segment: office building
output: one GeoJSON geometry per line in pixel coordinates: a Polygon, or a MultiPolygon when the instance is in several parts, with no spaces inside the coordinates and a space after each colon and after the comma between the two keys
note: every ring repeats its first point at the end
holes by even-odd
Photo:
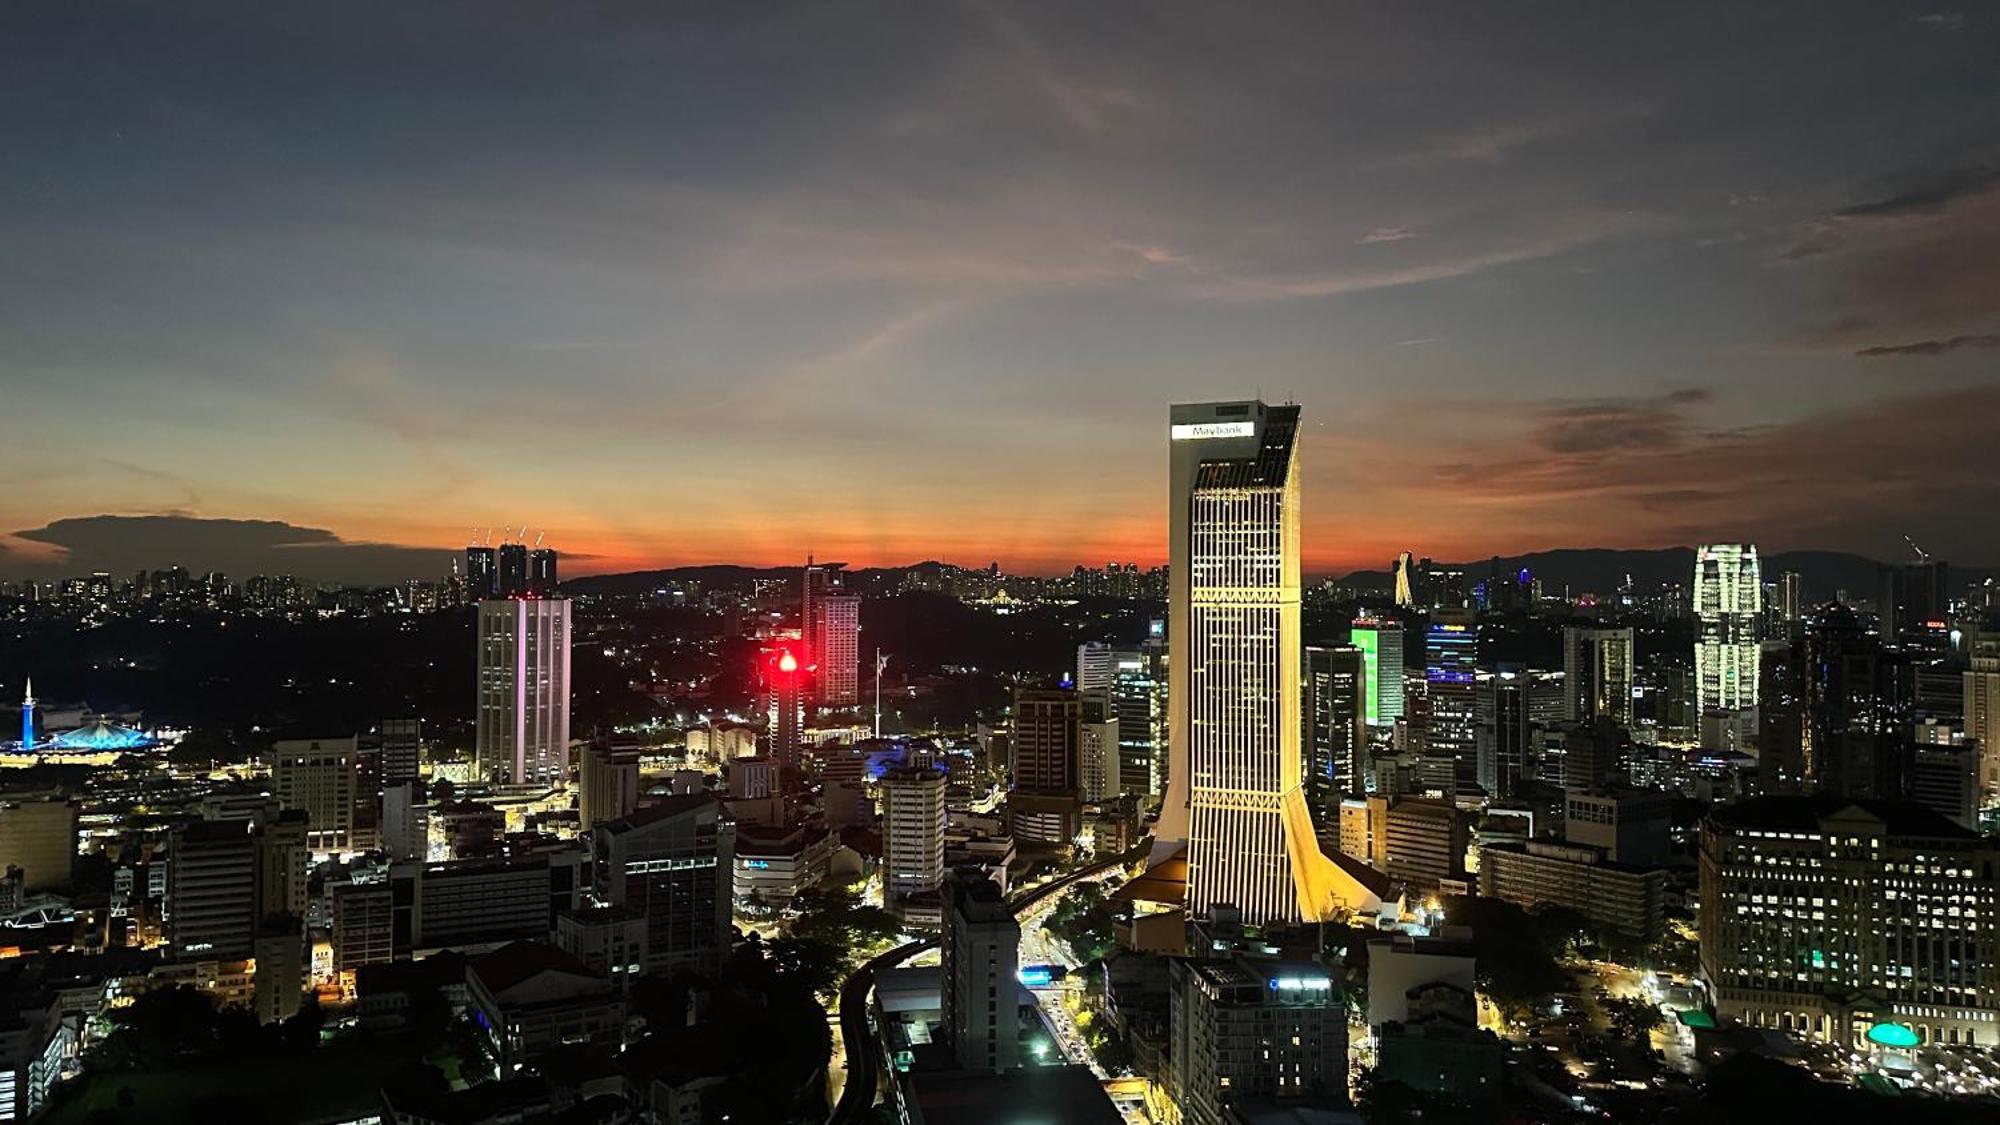
{"type": "Polygon", "coordinates": [[[33,892],[70,886],[76,856],[79,803],[56,795],[24,795],[0,798],[0,873],[14,867],[22,871],[22,891],[33,892]]]}
{"type": "Polygon", "coordinates": [[[1008,800],[1014,835],[1022,842],[1054,847],[1067,846],[1080,831],[1082,786],[1082,704],[1077,691],[1068,688],[1022,689],[1015,691],[1013,740],[1012,785],[1008,800]]]}
{"type": "Polygon", "coordinates": [[[1660,790],[1619,788],[1599,790],[1572,789],[1565,792],[1563,827],[1566,843],[1597,849],[1611,862],[1640,867],[1662,867],[1670,860],[1673,795],[1660,790]]]}
{"type": "Polygon", "coordinates": [[[1425,790],[1446,798],[1475,791],[1478,786],[1478,763],[1476,737],[1476,676],[1478,627],[1471,611],[1442,609],[1433,612],[1426,634],[1425,692],[1429,711],[1420,763],[1420,783],[1425,790]]]}
{"type": "Polygon", "coordinates": [[[1080,788],[1081,797],[1085,802],[1098,803],[1119,796],[1121,788],[1119,719],[1108,688],[1078,691],[1080,788]]]}
{"type": "Polygon", "coordinates": [[[801,654],[805,649],[805,643],[780,642],[765,654],[763,690],[766,722],[765,735],[767,755],[785,769],[797,769],[800,763],[806,718],[806,699],[810,685],[811,672],[801,654]]]}
{"type": "Polygon", "coordinates": [[[1085,642],[1078,647],[1074,684],[1081,692],[1111,688],[1119,654],[1124,650],[1108,642],[1085,642]]]}
{"type": "Polygon", "coordinates": [[[998,885],[982,877],[957,877],[946,883],[948,895],[941,933],[941,978],[942,1024],[960,1068],[971,1071],[1005,1072],[1020,1066],[1020,1025],[1017,975],[1020,929],[998,885]]]}
{"type": "Polygon", "coordinates": [[[1468,838],[1464,816],[1449,800],[1410,798],[1389,804],[1383,819],[1383,847],[1380,866],[1387,875],[1433,890],[1445,882],[1464,879],[1464,859],[1468,838]]]}
{"type": "Polygon", "coordinates": [[[883,813],[883,880],[886,902],[892,907],[907,899],[936,894],[944,878],[945,831],[947,823],[945,796],[946,779],[942,773],[924,766],[890,770],[879,781],[883,813]]]}
{"type": "Polygon", "coordinates": [[[1268,1100],[1302,1104],[1318,1109],[1344,1108],[1347,1101],[1347,1012],[1340,993],[1320,965],[1241,956],[1224,960],[1175,959],[1171,964],[1170,1061],[1167,1096],[1179,1107],[1185,1125],[1227,1125],[1242,1120],[1234,1111],[1245,1102],[1268,1100]]]}
{"type": "Polygon", "coordinates": [[[478,609],[478,675],[476,715],[476,761],[485,777],[510,784],[554,783],[567,775],[570,732],[571,603],[568,599],[524,597],[484,600],[478,609]]]}
{"type": "Polygon", "coordinates": [[[356,764],[358,740],[350,735],[344,738],[280,740],[274,744],[271,757],[274,793],[283,808],[301,810],[307,814],[307,845],[315,855],[337,855],[352,851],[356,798],[356,764]]]}
{"type": "Polygon", "coordinates": [[[1598,628],[1570,627],[1564,628],[1564,719],[1571,722],[1588,721],[1604,718],[1629,728],[1633,723],[1634,634],[1631,628],[1598,628]]]}
{"type": "Polygon", "coordinates": [[[341,974],[357,972],[363,965],[389,962],[395,959],[394,927],[391,883],[385,882],[335,884],[330,891],[334,971],[341,974]]]}
{"type": "Polygon", "coordinates": [[[1400,622],[1369,617],[1355,619],[1350,629],[1349,643],[1363,652],[1366,665],[1366,722],[1371,727],[1393,728],[1405,714],[1403,632],[1400,622]]]}
{"type": "Polygon", "coordinates": [[[802,643],[797,659],[808,666],[819,650],[816,642],[815,629],[819,618],[818,603],[833,591],[835,584],[835,575],[829,568],[816,565],[810,555],[801,572],[800,597],[800,639],[802,643]]]}
{"type": "Polygon", "coordinates": [[[466,547],[464,582],[465,596],[468,601],[479,601],[500,596],[500,585],[496,550],[492,546],[476,545],[466,547]]]}
{"type": "Polygon", "coordinates": [[[524,590],[529,596],[544,598],[553,597],[558,593],[559,581],[557,569],[557,554],[553,549],[535,548],[528,552],[526,562],[527,569],[524,590]]]}
{"type": "Polygon", "coordinates": [[[1375,901],[1370,891],[1320,851],[1305,799],[1299,569],[1300,534],[1299,407],[1237,402],[1174,406],[1170,421],[1169,790],[1158,824],[1156,855],[1187,841],[1186,909],[1191,917],[1206,917],[1219,905],[1234,906],[1247,924],[1324,917],[1375,901]]]}
{"type": "Polygon", "coordinates": [[[303,918],[306,912],[308,859],[305,815],[298,811],[279,811],[267,808],[246,819],[190,821],[174,829],[169,842],[166,917],[168,941],[177,958],[227,959],[253,957],[260,925],[273,914],[303,918]]]}
{"type": "Polygon", "coordinates": [[[710,973],[720,966],[730,947],[735,828],[714,799],[703,795],[669,797],[595,829],[593,893],[599,901],[640,910],[647,918],[646,972],[670,973],[683,969],[710,973]]]}
{"type": "Polygon", "coordinates": [[[529,548],[525,543],[505,542],[497,548],[498,594],[499,598],[513,598],[525,596],[528,592],[529,548]]]}
{"type": "Polygon", "coordinates": [[[1165,645],[1153,639],[1139,646],[1122,647],[1103,642],[1090,642],[1079,646],[1075,682],[1079,692],[1107,691],[1118,724],[1119,758],[1115,792],[1143,796],[1159,795],[1164,784],[1166,691],[1165,645]]]}
{"type": "Polygon", "coordinates": [[[812,659],[820,704],[831,707],[852,707],[858,702],[859,634],[860,597],[842,594],[827,594],[816,599],[813,606],[812,659]]]}
{"type": "Polygon", "coordinates": [[[1763,797],[1715,809],[1702,824],[1699,917],[1701,966],[1719,1016],[1861,1051],[1873,1050],[1866,1033],[1879,1024],[1902,1025],[1923,1044],[1991,1048],[2000,1042],[2000,928],[1992,924],[2000,905],[2000,841],[1971,833],[1922,806],[1903,802],[1846,799],[1824,795],[1763,797]]]}
{"type": "Polygon", "coordinates": [[[629,815],[638,805],[640,773],[640,753],[636,747],[598,743],[587,747],[582,753],[578,795],[579,831],[588,835],[602,824],[629,815]]]}
{"type": "Polygon", "coordinates": [[[557,947],[586,965],[593,973],[618,979],[628,979],[644,969],[646,921],[644,914],[636,909],[606,905],[591,905],[556,915],[555,942],[557,947]]]}
{"type": "Polygon", "coordinates": [[[1802,767],[1807,789],[1859,798],[1895,798],[1903,795],[1913,743],[1914,711],[1913,669],[1906,653],[1883,645],[1878,637],[1865,631],[1855,614],[1844,606],[1833,604],[1820,608],[1806,633],[1801,669],[1803,677],[1802,767]]]}
{"type": "Polygon", "coordinates": [[[252,1010],[260,1024],[278,1023],[299,1014],[307,981],[307,963],[302,919],[294,915],[275,915],[260,922],[253,944],[254,973],[252,1010]]]}
{"type": "Polygon", "coordinates": [[[1895,643],[1913,640],[1924,631],[1925,623],[1947,621],[1950,610],[1950,590],[1949,567],[1945,561],[1931,558],[1919,551],[1920,561],[1901,565],[1880,567],[1876,605],[1879,633],[1885,642],[1895,643]]]}
{"type": "Polygon", "coordinates": [[[1696,702],[1699,713],[1754,713],[1757,703],[1759,639],[1756,622],[1761,611],[1761,572],[1754,544],[1714,544],[1701,546],[1696,552],[1691,604],[1696,621],[1695,653],[1696,702]]]}
{"type": "Polygon", "coordinates": [[[836,837],[824,826],[803,824],[761,825],[739,822],[735,844],[735,864],[732,874],[732,892],[737,903],[746,908],[767,912],[786,908],[802,892],[820,883],[828,874],[836,837]]]}
{"type": "Polygon", "coordinates": [[[423,782],[406,779],[386,786],[383,791],[380,831],[382,849],[392,861],[416,861],[428,858],[429,810],[423,782]]]}
{"type": "Polygon", "coordinates": [[[1807,605],[1802,575],[1795,571],[1785,571],[1780,576],[1777,588],[1779,617],[1784,626],[1786,637],[1796,637],[1802,628],[1807,605]]]}
{"type": "Polygon", "coordinates": [[[1365,714],[1366,664],[1363,650],[1350,646],[1334,648],[1310,646],[1305,649],[1305,671],[1302,683],[1304,709],[1303,728],[1307,755],[1305,788],[1317,835],[1324,839],[1337,838],[1339,802],[1362,793],[1367,729],[1365,714]]]}
{"type": "Polygon", "coordinates": [[[1962,673],[1963,697],[1963,719],[1968,739],[1977,745],[1979,754],[1979,784],[1982,804],[2000,803],[2000,635],[1974,633],[1969,641],[1970,668],[1962,673]]]}
{"type": "Polygon", "coordinates": [[[1505,666],[1492,673],[1478,672],[1475,684],[1475,742],[1478,784],[1489,796],[1504,798],[1517,795],[1531,779],[1529,775],[1530,751],[1534,732],[1532,672],[1505,666]]]}
{"type": "Polygon", "coordinates": [[[1961,827],[1970,830],[1978,829],[1979,793],[1978,774],[1979,750],[1969,743],[1920,744],[1914,748],[1906,790],[1910,800],[1932,810],[1961,827]]]}
{"type": "Polygon", "coordinates": [[[1578,912],[1593,925],[1648,944],[1659,939],[1663,929],[1665,870],[1609,862],[1597,848],[1533,841],[1523,844],[1491,844],[1480,849],[1479,894],[1527,907],[1557,906],[1578,912]]]}
{"type": "Polygon", "coordinates": [[[420,718],[409,717],[384,720],[380,726],[380,781],[384,788],[402,782],[419,780],[421,776],[422,723],[420,718]]]}
{"type": "Polygon", "coordinates": [[[1475,989],[1475,960],[1473,947],[1464,942],[1443,938],[1397,933],[1370,937],[1367,941],[1368,978],[1366,1025],[1377,1034],[1386,1024],[1408,1021],[1413,994],[1430,985],[1446,984],[1471,992],[1475,989]]]}
{"type": "Polygon", "coordinates": [[[437,949],[480,949],[519,939],[547,940],[557,912],[578,908],[592,875],[581,847],[559,852],[521,857],[392,864],[389,876],[391,899],[391,943],[397,958],[437,949]]]}

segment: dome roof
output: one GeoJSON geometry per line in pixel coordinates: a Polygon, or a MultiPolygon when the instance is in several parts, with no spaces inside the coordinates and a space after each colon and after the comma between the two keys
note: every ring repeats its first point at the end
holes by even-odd
{"type": "Polygon", "coordinates": [[[156,744],[156,740],[142,731],[116,724],[100,718],[90,725],[56,735],[48,745],[49,749],[92,751],[121,750],[145,748],[156,744]]]}

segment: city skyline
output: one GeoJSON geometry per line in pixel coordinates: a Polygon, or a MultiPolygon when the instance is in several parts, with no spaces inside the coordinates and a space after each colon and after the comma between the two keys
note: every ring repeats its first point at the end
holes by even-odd
{"type": "Polygon", "coordinates": [[[1163,558],[1156,419],[1167,402],[1256,395],[1309,408],[1303,566],[1312,573],[1376,567],[1406,548],[1444,560],[1567,546],[1652,547],[1722,540],[1895,556],[1906,533],[1950,560],[2000,562],[2000,527],[1968,517],[2000,500],[1981,453],[2000,433],[2000,392],[1989,363],[2000,340],[2000,120],[1991,13],[1829,5],[1699,5],[1610,17],[1587,6],[1505,14],[1468,4],[1415,12],[1321,5],[1179,12],[969,4],[904,13],[781,5],[689,22],[666,13],[523,10],[467,36],[450,9],[232,10],[228,34],[185,10],[30,6],[9,11],[1,53],[24,89],[0,114],[18,157],[0,177],[12,253],[0,267],[0,370],[16,425],[0,456],[0,574],[46,573],[53,556],[112,534],[103,513],[170,518],[114,531],[164,544],[249,537],[363,572],[406,549],[452,550],[472,527],[532,520],[586,573],[730,560],[777,565],[808,549],[865,566],[940,557],[1042,572],[1084,560],[1163,558]],[[174,515],[270,524],[173,524],[174,515]]]}

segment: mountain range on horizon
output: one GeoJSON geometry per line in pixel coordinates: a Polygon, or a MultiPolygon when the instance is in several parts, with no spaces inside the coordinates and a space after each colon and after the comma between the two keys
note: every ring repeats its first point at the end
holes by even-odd
{"type": "MultiPolygon", "coordinates": [[[[1434,562],[1441,569],[1465,571],[1470,582],[1482,581],[1490,571],[1511,575],[1526,567],[1550,592],[1607,593],[1617,589],[1627,576],[1641,589],[1667,582],[1685,582],[1692,576],[1695,548],[1685,546],[1656,549],[1570,548],[1500,556],[1466,562],[1434,562]]],[[[1762,571],[1767,582],[1790,570],[1801,574],[1807,601],[1830,601],[1843,590],[1860,599],[1873,597],[1883,565],[1894,565],[1856,553],[1823,550],[1797,550],[1761,556],[1762,571]]],[[[692,580],[712,584],[748,583],[752,578],[774,578],[796,573],[797,567],[756,567],[727,564],[711,564],[588,576],[564,581],[565,590],[578,593],[638,593],[670,580],[692,580]]],[[[1365,589],[1389,590],[1393,572],[1386,568],[1331,575],[1308,575],[1308,582],[1324,578],[1365,589]]],[[[2000,574],[2000,568],[1988,566],[1950,567],[1953,589],[2000,574]]],[[[890,575],[938,563],[935,559],[899,567],[844,568],[841,563],[823,563],[859,575],[890,575]]]]}

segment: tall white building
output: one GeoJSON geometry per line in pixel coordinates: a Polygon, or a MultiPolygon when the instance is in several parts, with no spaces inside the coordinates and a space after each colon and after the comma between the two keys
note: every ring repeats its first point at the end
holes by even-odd
{"type": "Polygon", "coordinates": [[[315,855],[337,854],[351,851],[356,795],[356,758],[358,739],[351,736],[345,738],[277,741],[272,750],[273,788],[282,808],[307,812],[307,844],[315,855]]]}
{"type": "Polygon", "coordinates": [[[1297,444],[1300,408],[1250,401],[1174,406],[1170,418],[1169,788],[1156,833],[1157,852],[1185,838],[1188,858],[1187,911],[1194,917],[1209,916],[1218,905],[1235,906],[1246,924],[1329,917],[1344,907],[1368,905],[1375,897],[1319,850],[1303,789],[1299,560],[1300,502],[1297,444]]]}
{"type": "Polygon", "coordinates": [[[559,781],[566,774],[570,727],[571,601],[563,598],[522,597],[482,601],[478,613],[478,660],[476,753],[479,770],[489,778],[515,784],[559,781]]]}
{"type": "Polygon", "coordinates": [[[944,875],[944,837],[947,818],[945,803],[946,777],[939,771],[920,767],[891,770],[882,777],[880,787],[883,810],[883,860],[885,899],[892,906],[909,897],[937,892],[944,875]]]}
{"type": "Polygon", "coordinates": [[[1962,704],[1966,735],[1976,743],[1979,756],[1978,781],[1982,804],[2000,803],[2000,638],[1990,634],[1975,634],[1971,644],[1971,668],[1962,673],[1963,697],[1962,704]]]}
{"type": "Polygon", "coordinates": [[[1696,552],[1693,591],[1693,608],[1696,621],[1695,659],[1697,707],[1700,713],[1753,711],[1757,705],[1759,645],[1757,624],[1762,604],[1761,572],[1754,544],[1713,544],[1700,547],[1696,552]]]}

